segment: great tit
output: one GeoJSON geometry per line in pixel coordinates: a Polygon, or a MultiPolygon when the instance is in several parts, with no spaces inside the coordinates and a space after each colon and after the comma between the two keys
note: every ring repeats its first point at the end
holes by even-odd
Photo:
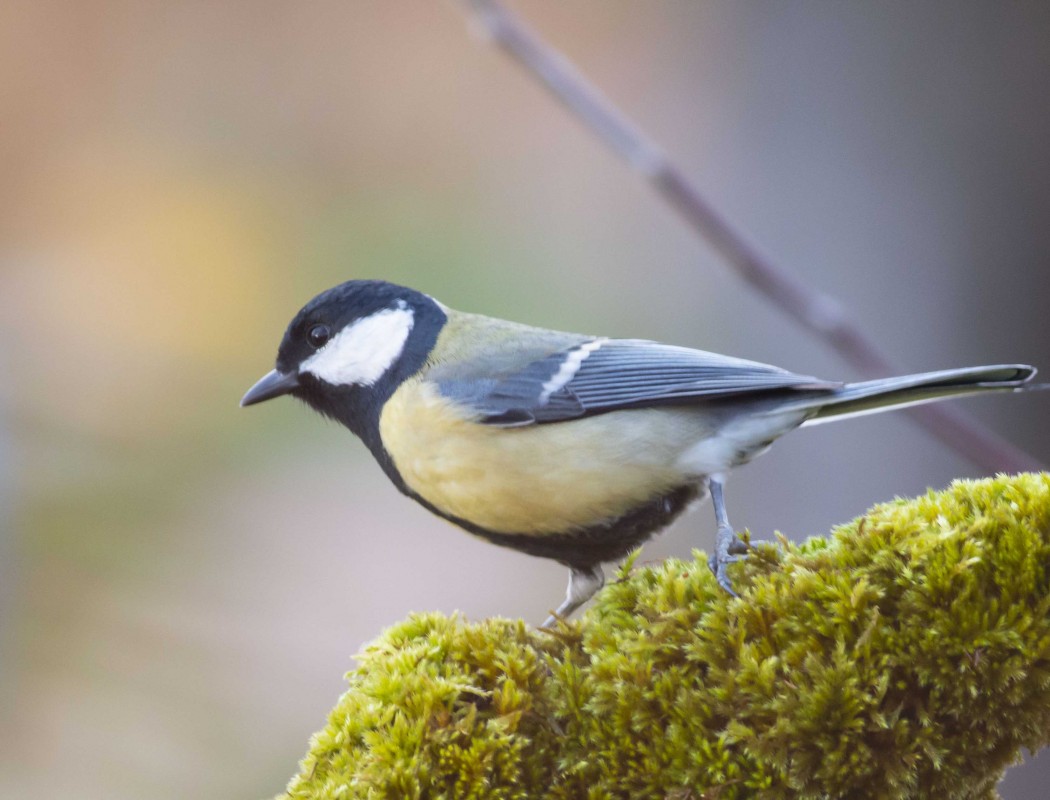
{"type": "Polygon", "coordinates": [[[602,563],[620,559],[679,516],[691,504],[711,495],[717,524],[716,546],[709,562],[720,586],[733,593],[726,567],[747,551],[729,523],[722,489],[726,473],[765,451],[778,437],[800,426],[938,400],[954,395],[1027,389],[1036,369],[1026,365],[981,366],[850,383],[823,380],[757,362],[645,340],[605,338],[548,330],[451,309],[422,292],[382,281],[352,280],[319,294],[298,312],[283,335],[274,369],[255,384],[241,400],[242,407],[290,394],[358,435],[399,490],[439,516],[490,542],[561,562],[571,570],[566,598],[544,625],[571,614],[603,585],[602,563]]]}

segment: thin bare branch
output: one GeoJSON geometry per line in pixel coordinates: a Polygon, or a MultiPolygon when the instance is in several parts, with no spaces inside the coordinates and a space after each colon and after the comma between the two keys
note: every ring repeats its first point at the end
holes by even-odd
{"type": "MultiPolygon", "coordinates": [[[[725,259],[745,281],[777,307],[822,339],[865,376],[876,377],[902,373],[855,323],[839,301],[807,285],[795,275],[773,264],[721,217],[681,171],[568,61],[496,0],[464,0],[485,34],[541,83],[611,149],[650,181],[659,195],[725,259]]],[[[1042,463],[952,406],[937,405],[911,409],[907,412],[938,439],[985,471],[1022,471],[1043,469],[1042,463]]]]}

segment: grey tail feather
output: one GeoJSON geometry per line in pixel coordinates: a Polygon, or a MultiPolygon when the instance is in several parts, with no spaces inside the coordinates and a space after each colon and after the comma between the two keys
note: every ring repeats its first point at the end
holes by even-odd
{"type": "Polygon", "coordinates": [[[1050,388],[1050,384],[1029,384],[1037,369],[1027,365],[992,365],[948,370],[887,378],[847,384],[829,394],[799,402],[799,409],[812,408],[816,412],[803,424],[812,425],[849,416],[857,416],[936,401],[950,397],[994,391],[1019,391],[1050,388]]]}

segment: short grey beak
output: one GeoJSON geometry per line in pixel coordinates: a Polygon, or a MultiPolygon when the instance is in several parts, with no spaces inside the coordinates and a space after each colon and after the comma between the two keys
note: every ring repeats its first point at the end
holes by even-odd
{"type": "Polygon", "coordinates": [[[299,386],[298,375],[294,373],[284,373],[274,370],[267,374],[248,390],[240,402],[240,406],[244,407],[290,393],[299,386]]]}

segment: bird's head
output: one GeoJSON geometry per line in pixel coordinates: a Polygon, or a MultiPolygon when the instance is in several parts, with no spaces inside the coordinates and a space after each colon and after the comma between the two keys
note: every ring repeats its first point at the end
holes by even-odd
{"type": "Polygon", "coordinates": [[[297,313],[286,330],[278,351],[275,368],[256,383],[241,399],[243,407],[284,395],[296,396],[323,414],[338,419],[360,435],[364,416],[377,411],[399,385],[422,367],[447,317],[441,305],[421,292],[382,281],[356,280],[343,283],[316,296],[297,313]]]}

